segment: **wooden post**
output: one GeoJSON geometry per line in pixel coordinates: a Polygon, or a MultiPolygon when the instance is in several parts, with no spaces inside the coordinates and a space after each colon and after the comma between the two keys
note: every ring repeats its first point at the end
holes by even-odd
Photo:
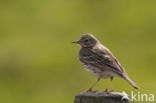
{"type": "Polygon", "coordinates": [[[123,93],[114,92],[108,93],[91,92],[86,93],[88,92],[84,93],[81,93],[75,96],[75,98],[74,103],[130,103],[129,99],[127,98],[129,98],[127,94],[123,93]]]}

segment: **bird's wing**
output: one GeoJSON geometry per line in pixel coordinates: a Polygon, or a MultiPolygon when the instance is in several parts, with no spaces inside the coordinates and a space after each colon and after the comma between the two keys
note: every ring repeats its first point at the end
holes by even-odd
{"type": "Polygon", "coordinates": [[[121,65],[120,64],[110,51],[106,50],[103,52],[102,53],[100,49],[99,52],[97,49],[96,51],[87,49],[86,50],[84,49],[82,53],[79,54],[82,54],[78,57],[80,57],[80,61],[84,62],[84,63],[92,65],[98,67],[102,70],[106,69],[112,71],[117,72],[115,73],[121,74],[125,72],[121,65]]]}

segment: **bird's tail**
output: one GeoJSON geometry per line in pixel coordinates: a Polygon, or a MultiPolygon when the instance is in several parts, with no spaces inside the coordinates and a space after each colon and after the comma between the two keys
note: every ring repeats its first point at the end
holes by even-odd
{"type": "Polygon", "coordinates": [[[127,75],[123,77],[125,78],[124,79],[132,86],[136,89],[140,89],[139,88],[136,84],[137,83],[133,82],[127,75]]]}

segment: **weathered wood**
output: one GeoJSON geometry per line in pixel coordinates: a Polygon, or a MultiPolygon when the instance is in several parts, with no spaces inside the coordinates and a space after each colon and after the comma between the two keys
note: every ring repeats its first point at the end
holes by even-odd
{"type": "Polygon", "coordinates": [[[131,102],[127,99],[123,99],[125,95],[124,93],[119,93],[115,92],[107,93],[93,92],[87,92],[89,93],[85,92],[87,93],[81,93],[75,96],[75,98],[74,103],[129,103],[131,102]]]}

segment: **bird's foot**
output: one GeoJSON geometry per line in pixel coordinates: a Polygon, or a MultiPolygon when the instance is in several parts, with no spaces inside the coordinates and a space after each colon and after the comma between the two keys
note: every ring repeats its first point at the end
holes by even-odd
{"type": "Polygon", "coordinates": [[[97,90],[93,90],[95,91],[91,91],[95,93],[100,91],[97,90]]]}
{"type": "Polygon", "coordinates": [[[85,92],[92,92],[95,93],[99,91],[97,90],[95,90],[89,89],[85,92]]]}
{"type": "Polygon", "coordinates": [[[112,90],[110,90],[107,89],[101,93],[109,93],[114,91],[112,90]]]}
{"type": "Polygon", "coordinates": [[[85,92],[92,92],[94,90],[91,89],[89,89],[85,92]]]}

